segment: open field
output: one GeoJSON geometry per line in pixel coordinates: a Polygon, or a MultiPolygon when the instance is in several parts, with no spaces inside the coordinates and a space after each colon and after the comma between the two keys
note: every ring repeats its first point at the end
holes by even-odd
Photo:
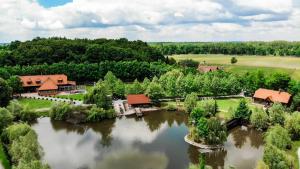
{"type": "Polygon", "coordinates": [[[233,55],[208,55],[210,54],[203,55],[197,54],[199,55],[188,54],[186,55],[173,55],[171,56],[177,60],[188,59],[192,59],[200,62],[200,64],[204,62],[208,64],[212,64],[225,65],[225,70],[242,73],[246,71],[255,71],[259,69],[264,70],[268,72],[284,72],[289,74],[295,79],[299,79],[300,81],[300,57],[290,57],[284,56],[286,57],[270,56],[234,56],[237,57],[238,61],[235,65],[230,65],[230,60],[233,55]]]}
{"type": "Polygon", "coordinates": [[[19,100],[20,104],[27,106],[28,106],[29,109],[33,110],[37,110],[41,109],[50,108],[51,106],[54,102],[48,100],[44,100],[28,99],[21,99],[19,100]]]}

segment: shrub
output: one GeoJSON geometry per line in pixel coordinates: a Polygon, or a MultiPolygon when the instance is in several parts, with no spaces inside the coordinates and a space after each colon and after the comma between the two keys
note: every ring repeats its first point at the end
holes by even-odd
{"type": "Polygon", "coordinates": [[[246,120],[250,120],[249,119],[251,115],[251,112],[247,104],[247,101],[245,99],[241,99],[237,108],[234,113],[234,117],[237,118],[246,120]]]}
{"type": "Polygon", "coordinates": [[[190,114],[190,120],[192,123],[197,125],[198,122],[200,118],[208,116],[207,115],[207,114],[202,107],[198,106],[194,108],[190,114]]]}
{"type": "Polygon", "coordinates": [[[10,124],[11,124],[13,120],[13,116],[8,110],[4,108],[0,108],[0,132],[6,127],[10,124]]]}
{"type": "Polygon", "coordinates": [[[198,118],[197,125],[197,131],[196,129],[197,133],[197,137],[198,135],[201,139],[202,137],[202,140],[206,140],[206,136],[207,136],[209,131],[208,126],[208,120],[206,118],[202,117],[199,119],[198,118]]]}
{"type": "Polygon", "coordinates": [[[275,103],[268,109],[270,120],[270,121],[273,125],[276,124],[284,125],[285,117],[285,110],[283,106],[279,103],[275,103]]]}
{"type": "Polygon", "coordinates": [[[226,126],[222,125],[219,119],[215,118],[210,118],[208,121],[207,125],[208,127],[208,133],[205,139],[206,142],[210,144],[220,144],[226,141],[227,139],[227,131],[226,126]]]}
{"type": "Polygon", "coordinates": [[[28,124],[20,123],[16,124],[15,124],[8,127],[3,131],[2,135],[2,139],[4,142],[4,143],[8,144],[12,143],[12,141],[17,139],[22,136],[25,136],[29,131],[33,131],[32,130],[28,124]]]}
{"type": "Polygon", "coordinates": [[[187,112],[190,113],[197,105],[197,103],[198,97],[196,93],[190,93],[192,94],[188,94],[185,99],[184,102],[184,106],[187,112]]]}
{"type": "Polygon", "coordinates": [[[233,64],[237,63],[238,59],[237,61],[236,57],[232,57],[231,60],[231,64],[233,64]]]}
{"type": "Polygon", "coordinates": [[[28,122],[36,120],[38,116],[33,110],[30,110],[26,105],[25,107],[18,102],[17,100],[12,100],[14,101],[11,101],[7,108],[14,116],[16,120],[20,120],[26,122],[28,122]]]}
{"type": "Polygon", "coordinates": [[[16,166],[13,167],[13,169],[50,169],[50,166],[48,165],[42,164],[42,162],[38,160],[34,160],[29,162],[22,161],[16,166]]]}
{"type": "Polygon", "coordinates": [[[95,106],[93,106],[89,112],[88,110],[88,115],[86,119],[86,122],[96,122],[106,119],[110,119],[115,117],[116,115],[113,109],[109,110],[105,110],[102,108],[98,108],[95,106]]]}
{"type": "Polygon", "coordinates": [[[268,165],[266,164],[265,163],[265,162],[260,160],[259,162],[258,160],[258,162],[255,169],[270,169],[268,165]]]}
{"type": "Polygon", "coordinates": [[[261,129],[262,130],[267,128],[268,126],[269,117],[268,116],[266,112],[262,109],[256,108],[252,113],[250,117],[250,121],[253,126],[258,129],[261,129]]]}
{"type": "Polygon", "coordinates": [[[50,117],[55,120],[66,120],[70,115],[72,111],[72,106],[70,104],[66,103],[58,103],[54,104],[51,108],[50,113],[50,117]]]}
{"type": "Polygon", "coordinates": [[[288,131],[289,133],[292,137],[292,139],[296,140],[300,139],[300,113],[298,112],[296,112],[294,113],[286,119],[285,126],[285,127],[288,131]]]}
{"type": "Polygon", "coordinates": [[[271,145],[275,146],[280,149],[285,149],[289,146],[290,146],[292,142],[291,141],[290,135],[289,135],[288,131],[279,125],[275,125],[268,130],[265,135],[265,141],[267,144],[271,144],[271,145]]]}
{"type": "Polygon", "coordinates": [[[168,103],[165,109],[168,111],[176,111],[177,109],[176,105],[172,104],[169,103],[169,105],[168,103]]]}
{"type": "Polygon", "coordinates": [[[272,169],[288,169],[293,168],[293,162],[294,162],[292,158],[286,154],[283,150],[281,150],[274,146],[270,144],[267,144],[264,149],[264,152],[263,159],[266,165],[267,165],[272,169]]]}
{"type": "Polygon", "coordinates": [[[33,160],[38,160],[40,159],[40,155],[41,149],[38,143],[37,138],[37,134],[32,130],[25,134],[27,135],[21,136],[18,139],[14,140],[13,141],[9,148],[9,153],[11,157],[13,162],[17,164],[19,161],[29,162],[33,160]]]}
{"type": "Polygon", "coordinates": [[[212,99],[208,99],[201,101],[201,104],[205,112],[211,116],[215,116],[218,111],[218,106],[216,100],[212,99]]]}

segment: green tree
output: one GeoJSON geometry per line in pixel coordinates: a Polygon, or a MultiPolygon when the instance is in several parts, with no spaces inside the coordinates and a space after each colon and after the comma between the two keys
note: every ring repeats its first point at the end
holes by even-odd
{"type": "Polygon", "coordinates": [[[1,131],[10,124],[11,124],[13,120],[13,116],[8,110],[4,108],[0,108],[0,131],[1,131]]]}
{"type": "Polygon", "coordinates": [[[216,100],[212,99],[207,99],[202,101],[201,100],[201,105],[206,113],[207,114],[211,116],[215,116],[218,111],[218,106],[216,100]]]}
{"type": "Polygon", "coordinates": [[[51,118],[55,120],[59,120],[60,121],[65,120],[69,117],[72,112],[72,108],[70,104],[66,103],[58,103],[54,104],[51,108],[50,113],[49,113],[51,118]]]}
{"type": "Polygon", "coordinates": [[[11,99],[12,94],[12,90],[10,86],[8,85],[6,81],[1,78],[0,79],[0,107],[4,107],[8,105],[8,104],[11,99]]]}
{"type": "Polygon", "coordinates": [[[300,138],[300,113],[298,112],[294,112],[293,114],[286,119],[285,127],[288,131],[290,135],[291,135],[293,140],[299,140],[300,138]]]}
{"type": "Polygon", "coordinates": [[[258,161],[258,162],[255,169],[270,169],[268,165],[264,163],[266,162],[263,161],[262,160],[258,161]]]}
{"type": "Polygon", "coordinates": [[[264,161],[266,165],[267,165],[272,169],[288,169],[293,168],[294,160],[289,156],[282,150],[281,150],[274,146],[270,144],[267,144],[264,149],[263,161],[264,161]]]}
{"type": "Polygon", "coordinates": [[[30,131],[32,131],[31,127],[27,124],[23,123],[19,123],[8,126],[5,130],[4,130],[1,137],[4,142],[4,143],[8,144],[13,142],[13,141],[18,139],[19,137],[24,136],[30,131]]]}
{"type": "Polygon", "coordinates": [[[251,116],[251,112],[248,106],[246,99],[241,99],[237,108],[235,111],[234,116],[236,118],[247,120],[249,120],[250,116],[251,116]]]}
{"type": "Polygon", "coordinates": [[[184,106],[187,112],[190,113],[197,105],[197,103],[198,97],[196,93],[190,93],[192,94],[188,94],[185,99],[184,102],[184,106]]]}
{"type": "Polygon", "coordinates": [[[300,110],[300,92],[296,94],[293,98],[293,100],[291,106],[292,110],[300,110]]]}
{"type": "Polygon", "coordinates": [[[112,106],[112,100],[111,95],[112,95],[109,89],[106,85],[106,84],[100,81],[100,82],[97,83],[95,87],[94,87],[89,91],[88,92],[84,97],[84,103],[92,104],[96,104],[98,108],[110,109],[112,106]]]}
{"type": "Polygon", "coordinates": [[[163,89],[160,84],[155,82],[151,82],[148,86],[148,87],[145,93],[154,101],[156,101],[156,102],[164,96],[164,92],[163,89]]]}
{"type": "Polygon", "coordinates": [[[292,144],[291,139],[289,134],[287,130],[279,125],[275,125],[268,130],[265,135],[265,142],[271,145],[275,146],[280,149],[285,149],[292,144]]]}
{"type": "Polygon", "coordinates": [[[20,94],[23,90],[22,83],[21,79],[17,76],[11,76],[7,81],[8,85],[12,88],[12,93],[15,94],[20,94]]]}
{"type": "Polygon", "coordinates": [[[268,110],[270,119],[270,121],[273,125],[276,124],[284,125],[285,117],[285,108],[281,105],[283,104],[278,103],[274,103],[268,110]]]}
{"type": "MultiPolygon", "coordinates": [[[[197,122],[196,125],[197,123],[196,130],[197,134],[195,135],[199,136],[195,138],[201,137],[200,138],[203,140],[206,140],[207,136],[209,132],[208,124],[208,120],[204,117],[200,117],[200,120],[199,118],[197,122]]],[[[195,141],[197,141],[196,139],[195,141]]]]}
{"type": "Polygon", "coordinates": [[[200,118],[202,117],[206,117],[207,116],[207,112],[205,112],[203,108],[199,106],[198,106],[194,108],[190,114],[190,118],[189,118],[192,123],[197,125],[197,122],[198,124],[200,118]]]}
{"type": "Polygon", "coordinates": [[[233,64],[237,63],[238,59],[237,61],[236,57],[232,57],[231,60],[231,64],[233,64]]]}
{"type": "Polygon", "coordinates": [[[142,86],[136,78],[133,83],[126,86],[126,93],[129,94],[140,94],[144,93],[143,87],[142,86]]]}
{"type": "Polygon", "coordinates": [[[255,108],[255,109],[252,113],[250,117],[250,121],[253,126],[258,129],[262,130],[267,128],[268,126],[269,118],[267,114],[263,109],[255,108]]]}

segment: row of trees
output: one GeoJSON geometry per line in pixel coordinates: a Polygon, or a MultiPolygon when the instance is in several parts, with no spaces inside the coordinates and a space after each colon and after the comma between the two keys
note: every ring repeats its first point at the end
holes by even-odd
{"type": "Polygon", "coordinates": [[[0,77],[7,79],[13,75],[30,75],[53,74],[66,74],[69,78],[69,79],[77,81],[79,83],[98,81],[98,80],[103,78],[108,71],[113,72],[119,78],[125,81],[132,81],[135,79],[143,80],[146,77],[151,78],[155,76],[159,76],[175,67],[164,63],[158,62],[148,62],[128,61],[114,62],[107,61],[99,63],[84,64],[68,63],[62,62],[49,65],[47,64],[28,66],[8,66],[0,68],[0,77]]]}
{"type": "Polygon", "coordinates": [[[292,56],[300,56],[300,42],[273,41],[275,42],[205,42],[183,43],[152,43],[151,45],[155,46],[159,51],[165,55],[180,54],[218,54],[241,55],[266,55],[287,56],[285,55],[292,56]]]}
{"type": "Polygon", "coordinates": [[[61,62],[74,63],[81,63],[85,62],[90,63],[98,63],[104,61],[127,61],[134,60],[151,62],[154,61],[165,61],[164,56],[156,49],[141,41],[129,41],[124,38],[115,40],[109,39],[97,39],[93,40],[83,39],[74,39],[74,40],[63,38],[55,38],[36,38],[30,41],[23,42],[17,41],[11,42],[7,47],[0,51],[0,66],[8,65],[12,66],[17,65],[36,65],[45,63],[50,64],[61,62]]]}

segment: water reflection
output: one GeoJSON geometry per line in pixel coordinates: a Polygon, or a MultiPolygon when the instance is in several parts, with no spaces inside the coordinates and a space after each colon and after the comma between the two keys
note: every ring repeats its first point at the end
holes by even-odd
{"type": "MultiPolygon", "coordinates": [[[[198,163],[199,152],[198,149],[185,143],[183,137],[188,133],[187,124],[187,118],[186,114],[177,112],[156,112],[147,114],[142,118],[131,117],[112,120],[108,120],[98,123],[83,125],[72,125],[62,122],[52,121],[47,118],[39,119],[37,123],[33,124],[33,128],[37,131],[40,142],[45,152],[45,160],[50,164],[53,169],[122,169],[184,169],[188,167],[189,163],[198,163]]],[[[230,134],[223,150],[216,152],[206,153],[206,163],[210,165],[214,168],[223,168],[229,166],[233,166],[237,168],[253,168],[257,160],[261,158],[262,150],[262,137],[258,132],[244,128],[236,128],[230,134]]]]}

